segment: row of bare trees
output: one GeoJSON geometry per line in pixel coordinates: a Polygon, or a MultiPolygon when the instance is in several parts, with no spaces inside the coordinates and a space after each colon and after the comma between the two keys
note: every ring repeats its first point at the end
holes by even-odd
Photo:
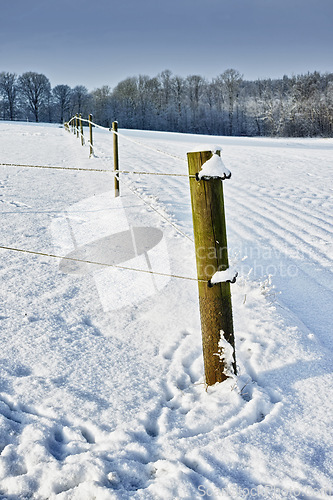
{"type": "Polygon", "coordinates": [[[49,79],[43,74],[32,72],[27,72],[18,77],[15,73],[3,72],[0,75],[0,98],[1,96],[0,106],[1,118],[4,120],[22,120],[50,122],[62,122],[76,112],[80,113],[91,99],[88,90],[83,86],[79,85],[72,89],[67,85],[57,85],[52,89],[49,79]]]}
{"type": "Polygon", "coordinates": [[[142,76],[129,78],[119,83],[112,91],[106,87],[102,96],[100,92],[93,94],[95,102],[103,102],[101,108],[104,114],[98,116],[107,123],[112,116],[117,116],[122,126],[127,127],[222,135],[295,136],[333,136],[333,73],[321,75],[317,72],[274,80],[269,79],[253,81],[245,81],[239,72],[229,68],[211,81],[197,75],[193,75],[183,78],[174,75],[168,70],[153,78],[142,76]]]}
{"type": "Polygon", "coordinates": [[[17,119],[54,122],[62,122],[77,112],[86,115],[92,112],[96,122],[109,127],[116,118],[121,127],[223,135],[294,136],[333,136],[333,74],[315,72],[291,77],[285,76],[281,79],[260,79],[256,81],[246,81],[236,69],[228,69],[210,81],[199,75],[191,75],[185,78],[173,74],[168,69],[154,77],[143,75],[127,78],[119,83],[112,89],[107,85],[90,92],[82,84],[72,88],[65,84],[52,87],[46,75],[30,72],[25,73],[20,76],[10,73],[0,73],[0,111],[2,119],[11,120],[17,119]]]}

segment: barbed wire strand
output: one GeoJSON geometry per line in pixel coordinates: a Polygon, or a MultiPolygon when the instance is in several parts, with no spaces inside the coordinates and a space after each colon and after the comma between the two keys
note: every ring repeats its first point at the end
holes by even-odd
{"type": "MultiPolygon", "coordinates": [[[[108,169],[85,168],[75,167],[66,167],[58,166],[40,165],[24,164],[6,163],[0,163],[0,166],[26,167],[32,168],[47,169],[69,170],[78,171],[98,172],[109,173],[113,174],[115,171],[108,169]]],[[[125,174],[148,175],[161,176],[180,177],[195,178],[195,175],[179,174],[153,172],[141,171],[119,170],[117,172],[120,174],[125,174]]]]}
{"type": "Polygon", "coordinates": [[[82,263],[107,267],[109,267],[136,272],[141,272],[146,274],[150,274],[167,277],[199,282],[208,283],[208,280],[201,280],[201,279],[171,274],[148,270],[133,268],[126,266],[117,265],[115,264],[103,263],[87,260],[52,254],[44,252],[40,252],[17,248],[5,246],[0,246],[0,249],[33,255],[41,256],[82,263]]]}
{"type": "Polygon", "coordinates": [[[23,167],[33,168],[44,169],[52,169],[61,170],[78,171],[99,172],[111,172],[110,170],[104,169],[85,168],[75,167],[50,166],[44,165],[19,164],[9,163],[0,163],[1,166],[23,167]]]}
{"type": "Polygon", "coordinates": [[[138,171],[134,171],[118,170],[117,172],[121,173],[122,174],[130,174],[145,175],[162,176],[177,177],[196,178],[196,176],[195,175],[181,174],[175,173],[177,174],[171,173],[156,172],[138,171]]]}

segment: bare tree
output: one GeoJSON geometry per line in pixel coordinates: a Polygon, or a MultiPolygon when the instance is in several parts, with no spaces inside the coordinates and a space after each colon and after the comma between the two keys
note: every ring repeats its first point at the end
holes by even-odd
{"type": "Polygon", "coordinates": [[[129,77],[119,82],[113,90],[113,97],[116,102],[117,112],[117,119],[119,120],[123,127],[134,128],[132,127],[138,126],[136,108],[138,96],[137,93],[137,77],[129,77]]]}
{"type": "Polygon", "coordinates": [[[219,78],[223,84],[225,92],[225,97],[228,103],[229,127],[229,135],[232,135],[233,131],[234,108],[238,94],[239,87],[242,80],[242,76],[237,70],[233,69],[228,69],[222,73],[219,78]]]}
{"type": "Polygon", "coordinates": [[[39,122],[41,110],[47,105],[48,99],[51,91],[51,87],[50,83],[48,79],[44,74],[40,74],[33,72],[27,72],[19,77],[19,87],[22,95],[26,102],[28,108],[33,114],[36,122],[39,122]]]}
{"type": "Polygon", "coordinates": [[[159,81],[161,86],[161,105],[165,107],[169,107],[168,106],[172,97],[172,72],[169,70],[163,70],[158,76],[159,81]]]}
{"type": "Polygon", "coordinates": [[[183,131],[184,129],[184,124],[182,123],[182,119],[184,104],[184,98],[186,87],[185,82],[183,78],[177,75],[173,79],[173,87],[175,99],[176,117],[176,130],[183,131]]]}
{"type": "Polygon", "coordinates": [[[86,87],[82,85],[77,85],[72,91],[72,110],[73,114],[76,113],[83,114],[87,114],[88,110],[88,102],[89,104],[91,98],[87,88],[86,87]]]}
{"type": "Polygon", "coordinates": [[[70,102],[72,90],[68,85],[58,85],[53,88],[52,92],[54,99],[55,104],[59,114],[58,113],[60,123],[63,123],[65,114],[69,112],[70,106],[70,102]]]}
{"type": "Polygon", "coordinates": [[[94,120],[98,123],[105,126],[111,127],[112,122],[117,118],[113,115],[112,98],[112,93],[111,88],[107,85],[105,85],[96,89],[91,93],[92,99],[93,112],[94,120]]]}
{"type": "Polygon", "coordinates": [[[191,132],[199,132],[200,130],[198,121],[199,115],[199,106],[201,97],[206,84],[205,79],[199,75],[189,75],[186,79],[186,88],[188,101],[191,114],[191,132]]]}
{"type": "Polygon", "coordinates": [[[5,105],[8,109],[9,113],[9,119],[14,121],[15,115],[15,110],[18,94],[17,89],[18,91],[17,82],[17,77],[15,73],[2,72],[0,75],[0,94],[4,97],[5,105]]]}

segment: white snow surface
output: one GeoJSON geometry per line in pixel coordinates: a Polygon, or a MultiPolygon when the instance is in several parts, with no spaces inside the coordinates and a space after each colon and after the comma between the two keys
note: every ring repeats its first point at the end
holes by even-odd
{"type": "MultiPolygon", "coordinates": [[[[326,499],[332,495],[332,325],[333,321],[332,248],[332,173],[333,139],[273,139],[213,137],[120,129],[124,135],[150,147],[150,151],[119,136],[120,169],[187,174],[186,154],[200,142],[222,143],[224,162],[234,174],[224,186],[230,264],[238,269],[237,283],[231,284],[238,376],[206,389],[204,383],[197,282],[89,264],[75,263],[49,257],[0,250],[1,298],[0,325],[1,370],[0,377],[0,498],[11,499],[200,499],[279,498],[326,499]],[[170,153],[169,157],[153,149],[170,153]]],[[[192,218],[188,178],[176,177],[121,175],[121,197],[114,199],[112,174],[0,166],[1,246],[85,259],[196,278],[194,243],[174,229],[156,210],[192,238],[192,218]],[[129,190],[126,181],[141,198],[129,190]]],[[[87,168],[112,168],[112,133],[94,129],[95,157],[89,160],[89,147],[57,125],[0,122],[0,162],[87,168]]]]}

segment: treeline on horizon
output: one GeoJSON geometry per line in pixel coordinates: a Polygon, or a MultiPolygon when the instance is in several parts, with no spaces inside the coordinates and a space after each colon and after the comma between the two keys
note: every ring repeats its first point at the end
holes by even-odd
{"type": "Polygon", "coordinates": [[[302,137],[333,137],[333,73],[315,72],[277,79],[259,79],[255,81],[246,81],[236,69],[228,69],[210,81],[200,75],[191,75],[185,78],[175,75],[167,69],[154,77],[142,75],[127,78],[119,83],[112,90],[107,84],[90,92],[83,84],[72,88],[65,84],[52,87],[49,80],[43,73],[27,72],[19,76],[5,71],[0,73],[0,116],[2,120],[24,120],[40,122],[62,123],[77,113],[86,118],[91,113],[95,122],[108,127],[116,120],[121,128],[130,128],[216,135],[302,137]]]}

